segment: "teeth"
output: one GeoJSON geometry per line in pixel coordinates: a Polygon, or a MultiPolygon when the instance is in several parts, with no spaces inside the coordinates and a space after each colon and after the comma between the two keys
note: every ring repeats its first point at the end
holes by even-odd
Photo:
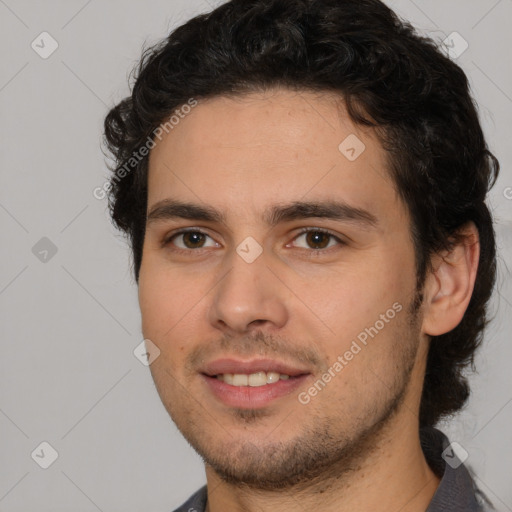
{"type": "Polygon", "coordinates": [[[281,374],[274,372],[257,372],[249,375],[245,374],[223,374],[217,375],[217,379],[221,380],[228,384],[239,387],[244,386],[257,387],[277,382],[279,380],[285,380],[289,379],[289,375],[281,374]]]}
{"type": "Polygon", "coordinates": [[[249,386],[253,387],[257,387],[261,386],[266,385],[266,373],[264,372],[260,372],[249,375],[248,380],[248,382],[249,386]]]}
{"type": "Polygon", "coordinates": [[[248,376],[244,374],[234,374],[233,377],[232,385],[235,386],[247,386],[248,384],[248,376]]]}
{"type": "Polygon", "coordinates": [[[227,384],[233,385],[233,374],[225,374],[224,376],[220,375],[219,377],[224,377],[224,382],[229,383],[227,384]]]}
{"type": "Polygon", "coordinates": [[[268,372],[266,375],[266,380],[267,384],[269,384],[277,382],[279,380],[280,376],[278,373],[274,372],[268,372]]]}

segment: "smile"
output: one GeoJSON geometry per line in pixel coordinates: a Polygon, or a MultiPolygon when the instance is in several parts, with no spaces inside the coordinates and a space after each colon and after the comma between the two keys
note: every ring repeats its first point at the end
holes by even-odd
{"type": "Polygon", "coordinates": [[[238,387],[245,386],[258,387],[270,384],[274,384],[280,380],[286,380],[290,378],[290,376],[285,374],[280,374],[276,372],[265,372],[262,371],[250,374],[234,374],[228,373],[222,374],[218,374],[216,378],[230,385],[238,387]]]}

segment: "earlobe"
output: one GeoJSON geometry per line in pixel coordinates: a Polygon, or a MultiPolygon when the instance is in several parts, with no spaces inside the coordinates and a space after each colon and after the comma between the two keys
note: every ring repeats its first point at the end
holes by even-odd
{"type": "Polygon", "coordinates": [[[430,336],[437,336],[449,332],[459,324],[469,304],[473,291],[477,273],[480,251],[478,231],[474,223],[470,222],[459,231],[449,250],[434,256],[432,262],[432,271],[428,276],[425,283],[423,327],[423,332],[430,336]]]}

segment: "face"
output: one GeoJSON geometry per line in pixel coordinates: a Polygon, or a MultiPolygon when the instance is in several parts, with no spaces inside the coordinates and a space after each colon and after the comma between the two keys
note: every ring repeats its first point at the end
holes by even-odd
{"type": "Polygon", "coordinates": [[[408,212],[398,197],[387,171],[386,155],[374,134],[351,123],[339,98],[326,94],[276,90],[234,98],[219,97],[201,102],[151,150],[148,179],[148,217],[139,282],[139,294],[144,336],[159,348],[160,354],[150,367],[159,395],[178,428],[214,471],[228,481],[266,488],[286,487],[317,476],[336,463],[346,467],[372,444],[371,440],[400,412],[404,397],[413,389],[420,390],[420,328],[411,308],[415,295],[416,278],[408,212]]]}

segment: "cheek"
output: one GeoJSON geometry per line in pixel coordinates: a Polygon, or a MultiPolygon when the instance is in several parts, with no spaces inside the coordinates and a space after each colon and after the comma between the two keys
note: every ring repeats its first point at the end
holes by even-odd
{"type": "Polygon", "coordinates": [[[139,280],[139,290],[138,294],[142,320],[142,330],[144,337],[149,339],[156,343],[164,356],[169,357],[173,361],[180,359],[190,341],[197,338],[199,328],[204,320],[204,310],[205,300],[201,301],[205,294],[200,283],[186,275],[150,264],[149,259],[147,266],[141,269],[139,280]]]}
{"type": "Polygon", "coordinates": [[[138,297],[142,320],[142,328],[144,336],[151,339],[159,329],[159,325],[162,321],[164,317],[164,313],[167,308],[165,297],[162,297],[162,289],[152,277],[151,273],[146,272],[141,268],[139,283],[138,297]]]}
{"type": "Polygon", "coordinates": [[[302,292],[307,299],[307,303],[329,329],[329,333],[320,344],[328,356],[328,360],[332,362],[347,351],[358,351],[357,346],[353,347],[353,342],[358,343],[361,349],[356,358],[361,364],[369,357],[376,362],[387,354],[404,327],[402,322],[407,313],[415,280],[414,269],[408,269],[393,262],[388,259],[385,267],[376,260],[371,265],[338,274],[326,283],[309,284],[302,292]]]}
{"type": "Polygon", "coordinates": [[[139,280],[139,291],[138,296],[142,319],[142,327],[144,336],[150,339],[155,338],[155,340],[161,339],[170,328],[179,321],[180,313],[182,317],[183,300],[179,293],[179,282],[174,281],[169,279],[165,272],[160,269],[150,261],[146,260],[141,269],[139,280]]]}
{"type": "Polygon", "coordinates": [[[363,267],[350,269],[330,277],[326,282],[306,283],[300,294],[307,299],[306,303],[338,334],[346,334],[346,328],[357,326],[364,328],[368,322],[374,323],[378,319],[380,314],[391,308],[396,301],[400,302],[409,293],[414,281],[414,276],[398,269],[379,267],[377,263],[363,267]]]}

